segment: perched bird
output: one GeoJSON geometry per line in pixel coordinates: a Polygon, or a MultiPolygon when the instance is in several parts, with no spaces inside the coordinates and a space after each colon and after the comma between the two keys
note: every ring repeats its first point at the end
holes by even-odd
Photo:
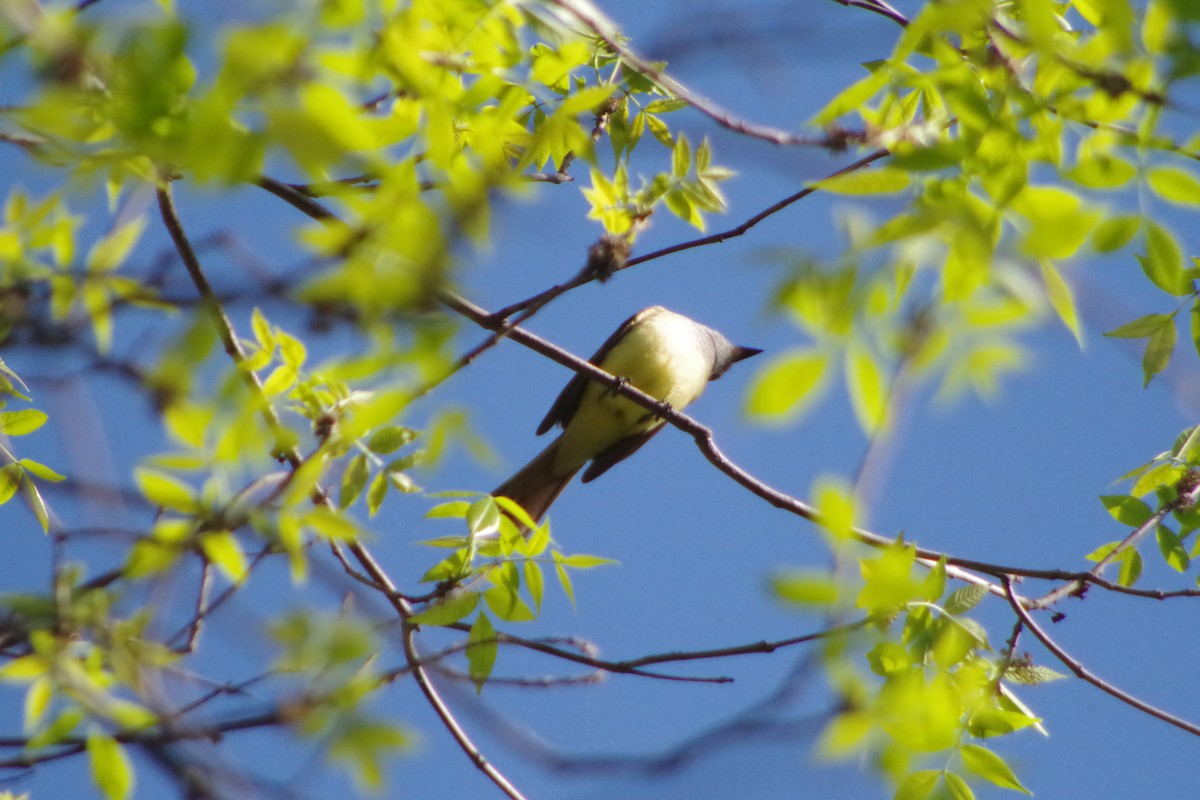
{"type": "MultiPolygon", "coordinates": [[[[589,482],[634,453],[662,428],[665,422],[654,413],[579,373],[562,390],[536,432],[540,436],[557,424],[564,432],[523,468],[492,492],[493,496],[506,496],[521,505],[535,521],[540,519],[577,472],[590,461],[581,481],[589,482]]],[[[735,346],[717,331],[658,305],[642,310],[624,322],[591,358],[590,362],[679,411],[700,396],[709,381],[719,378],[735,363],[760,353],[759,349],[735,346]]]]}

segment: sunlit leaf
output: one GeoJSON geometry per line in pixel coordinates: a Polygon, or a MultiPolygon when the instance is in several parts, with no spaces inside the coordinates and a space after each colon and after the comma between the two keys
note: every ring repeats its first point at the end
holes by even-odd
{"type": "Polygon", "coordinates": [[[480,611],[469,633],[466,654],[469,666],[468,673],[475,683],[477,692],[481,692],[484,684],[491,673],[498,653],[498,645],[492,623],[486,614],[480,611]]]}
{"type": "Polygon", "coordinates": [[[1143,501],[1135,497],[1124,495],[1103,495],[1100,499],[1105,508],[1113,518],[1122,524],[1131,527],[1137,527],[1149,521],[1154,515],[1153,510],[1143,501]]]}
{"type": "Polygon", "coordinates": [[[123,747],[111,736],[94,726],[88,733],[86,740],[86,747],[89,759],[89,770],[93,781],[108,800],[124,800],[130,796],[134,785],[133,768],[123,747]]]}
{"type": "Polygon", "coordinates": [[[0,412],[0,434],[11,436],[21,436],[35,431],[43,425],[49,417],[43,412],[36,409],[25,409],[20,411],[0,412]]]}
{"type": "Polygon", "coordinates": [[[762,370],[753,383],[747,398],[747,410],[750,414],[769,419],[791,419],[801,414],[813,405],[819,397],[829,365],[828,354],[816,351],[790,353],[780,357],[770,363],[762,370]]]}

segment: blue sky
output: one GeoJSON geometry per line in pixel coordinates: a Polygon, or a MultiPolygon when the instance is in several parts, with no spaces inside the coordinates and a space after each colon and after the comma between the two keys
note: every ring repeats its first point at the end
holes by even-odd
{"type": "MultiPolygon", "coordinates": [[[[964,557],[1037,567],[1082,568],[1085,553],[1123,534],[1097,500],[1121,474],[1167,448],[1197,413],[1195,355],[1184,345],[1168,373],[1143,390],[1138,354],[1099,333],[1146,312],[1168,310],[1128,254],[1080,260],[1066,272],[1079,294],[1085,327],[1084,347],[1053,322],[1024,338],[1034,358],[993,400],[938,404],[923,390],[909,400],[867,510],[869,527],[964,557]]],[[[887,797],[889,792],[856,765],[818,763],[810,748],[830,701],[808,649],[681,667],[687,674],[732,676],[733,685],[682,684],[614,675],[599,684],[541,690],[489,686],[479,699],[469,687],[443,681],[453,706],[489,756],[532,798],[887,797]]],[[[822,622],[773,601],[766,582],[780,568],[824,564],[825,551],[813,526],[759,502],[712,468],[684,435],[668,429],[626,463],[587,486],[573,485],[550,512],[556,537],[567,551],[604,555],[620,563],[576,576],[577,609],[551,592],[540,621],[513,630],[523,636],[582,636],[612,658],[780,639],[816,630],[822,622]]],[[[675,76],[741,115],[781,127],[796,126],[859,72],[858,63],[886,56],[897,29],[884,18],[830,3],[746,5],[710,1],[680,14],[678,3],[614,2],[603,5],[643,55],[669,60],[675,76]]],[[[848,201],[815,194],[742,238],[650,263],[570,293],[540,313],[529,328],[581,355],[589,355],[618,323],[643,306],[662,304],[720,329],[736,342],[778,353],[800,342],[796,329],[766,311],[766,299],[783,274],[771,256],[781,250],[831,258],[841,245],[836,224],[848,201]]],[[[1023,732],[995,745],[1039,797],[1184,797],[1193,784],[1179,763],[1187,737],[1073,679],[1021,691],[1052,735],[1023,732]]],[[[1068,619],[1050,629],[1066,648],[1101,676],[1186,718],[1200,719],[1189,666],[1200,656],[1194,604],[1111,597],[1097,591],[1062,605],[1068,619]]],[[[462,406],[499,461],[484,464],[461,449],[419,480],[429,490],[489,490],[546,444],[533,432],[569,373],[512,342],[487,353],[414,410],[414,420],[447,403],[462,406]]],[[[711,427],[726,454],[773,486],[804,498],[820,475],[852,476],[867,446],[840,387],[804,420],[785,427],[757,427],[740,410],[757,365],[750,360],[713,385],[688,412],[711,427]]],[[[482,306],[498,308],[575,274],[597,233],[574,186],[536,185],[526,198],[499,200],[491,249],[465,258],[462,291],[482,306]]],[[[696,117],[678,113],[672,121],[692,137],[712,136],[717,160],[735,169],[728,217],[709,220],[713,230],[728,227],[851,159],[735,138],[696,117]]],[[[403,684],[382,695],[377,708],[421,732],[419,749],[393,767],[388,797],[490,797],[496,793],[455,747],[411,685],[403,684]]],[[[281,273],[303,258],[279,247],[297,214],[250,187],[227,198],[181,186],[176,190],[195,237],[226,230],[281,273]]],[[[204,662],[216,677],[231,679],[267,657],[261,628],[275,609],[295,607],[282,566],[266,570],[262,587],[229,605],[213,628],[204,662]]],[[[158,440],[145,410],[110,380],[83,389],[32,383],[53,419],[81,412],[101,421],[117,476],[129,457],[158,440]]],[[[342,778],[305,750],[266,734],[241,734],[233,750],[302,798],[339,790],[342,778]]],[[[433,501],[397,501],[377,522],[373,550],[399,580],[412,582],[433,560],[418,541],[449,532],[419,518],[433,501]]],[[[43,585],[51,549],[23,524],[0,567],[0,591],[43,585]]],[[[83,766],[43,768],[10,788],[40,796],[85,796],[83,766]]],[[[505,650],[495,672],[503,676],[560,675],[563,665],[505,650]]],[[[61,375],[73,366],[69,355],[36,358],[17,351],[5,358],[23,377],[61,375]]],[[[351,588],[331,564],[315,578],[302,604],[334,603],[351,588]]],[[[637,253],[691,238],[692,230],[662,218],[638,241],[637,253]]],[[[1011,624],[1009,611],[993,600],[978,612],[995,644],[1004,641],[1011,624]]],[[[19,729],[20,696],[0,688],[0,731],[19,729]]],[[[1144,586],[1195,585],[1159,566],[1148,552],[1144,586]]],[[[141,798],[165,792],[151,765],[140,761],[141,798]]],[[[32,442],[51,464],[66,458],[61,444],[48,435],[32,442]]],[[[139,250],[148,259],[168,244],[155,230],[139,250]]],[[[458,340],[464,350],[483,336],[465,325],[458,340]]],[[[218,272],[231,262],[219,250],[211,258],[218,272]]],[[[1057,666],[1027,638],[1038,662],[1057,666]]],[[[1179,215],[1174,228],[1182,236],[1190,221],[1179,215]]],[[[981,798],[1011,794],[981,788],[981,798]]]]}

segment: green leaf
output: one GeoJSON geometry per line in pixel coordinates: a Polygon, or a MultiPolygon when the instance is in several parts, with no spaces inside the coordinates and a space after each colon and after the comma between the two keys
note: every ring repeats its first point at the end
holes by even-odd
{"type": "Polygon", "coordinates": [[[849,756],[858,751],[873,729],[875,724],[874,715],[859,711],[851,711],[842,713],[833,718],[821,733],[818,745],[819,752],[823,755],[836,758],[849,756]]]}
{"type": "Polygon", "coordinates": [[[367,504],[369,517],[375,517],[385,498],[389,486],[391,482],[386,472],[379,472],[372,481],[367,493],[367,504]]]}
{"type": "Polygon", "coordinates": [[[1099,252],[1111,252],[1122,249],[1131,241],[1141,226],[1141,217],[1134,215],[1129,215],[1107,219],[1098,225],[1092,234],[1092,245],[1099,252]]]}
{"type": "Polygon", "coordinates": [[[124,748],[112,737],[95,726],[87,733],[86,748],[89,759],[89,770],[93,781],[108,800],[124,800],[130,796],[134,783],[134,776],[130,762],[124,748]]]}
{"type": "Polygon", "coordinates": [[[812,124],[818,127],[823,127],[847,114],[861,111],[866,102],[878,92],[888,82],[889,70],[878,64],[870,74],[851,85],[837,95],[813,117],[812,124]]]}
{"type": "Polygon", "coordinates": [[[1012,770],[1000,756],[985,747],[971,744],[963,744],[960,750],[965,767],[974,774],[1000,787],[1019,791],[1028,795],[1033,794],[1021,784],[1012,770]]]}
{"type": "Polygon", "coordinates": [[[507,497],[495,497],[494,499],[501,509],[521,526],[527,529],[532,530],[538,527],[537,523],[519,504],[507,497]]]}
{"type": "Polygon", "coordinates": [[[579,569],[593,568],[599,566],[619,563],[615,560],[591,555],[579,554],[567,556],[561,556],[556,553],[556,562],[564,566],[579,569]]]}
{"type": "Polygon", "coordinates": [[[206,558],[220,569],[230,581],[236,584],[244,580],[247,572],[247,563],[241,547],[235,536],[231,532],[205,533],[200,538],[200,546],[206,558]]]}
{"type": "Polygon", "coordinates": [[[888,400],[885,377],[879,364],[865,347],[852,344],[847,350],[846,361],[846,373],[849,392],[856,418],[865,432],[872,433],[878,431],[886,421],[888,400]]]}
{"type": "Polygon", "coordinates": [[[1084,243],[1093,224],[1096,216],[1076,195],[1055,187],[1028,186],[1021,191],[1012,204],[1015,209],[1028,218],[1031,224],[1021,243],[1022,252],[1037,258],[1059,259],[1072,257],[1084,243]]]}
{"type": "Polygon", "coordinates": [[[852,535],[856,512],[856,499],[851,486],[836,478],[823,477],[814,482],[812,493],[818,516],[818,523],[837,538],[843,540],[847,539],[852,535]]]}
{"type": "Polygon", "coordinates": [[[940,770],[920,770],[908,774],[900,781],[892,800],[924,800],[932,794],[942,774],[940,770]]]}
{"type": "Polygon", "coordinates": [[[266,351],[272,351],[275,345],[275,338],[271,326],[259,307],[255,307],[252,312],[251,321],[251,327],[257,343],[260,349],[266,351]]]}
{"type": "Polygon", "coordinates": [[[339,507],[344,509],[350,506],[358,497],[364,488],[369,477],[369,469],[366,454],[360,453],[350,460],[343,473],[339,494],[339,507]]]}
{"type": "Polygon", "coordinates": [[[656,114],[673,112],[681,109],[687,107],[687,101],[676,98],[661,98],[653,101],[645,106],[645,111],[656,114]]]}
{"type": "Polygon", "coordinates": [[[1153,313],[1141,317],[1104,334],[1109,337],[1124,338],[1142,338],[1151,336],[1164,326],[1173,324],[1173,317],[1167,314],[1153,313]]]}
{"type": "Polygon", "coordinates": [[[1189,294],[1193,291],[1192,281],[1187,275],[1184,269],[1182,253],[1173,236],[1161,226],[1151,221],[1146,221],[1146,256],[1136,256],[1145,274],[1159,288],[1173,295],[1182,296],[1189,294]]]}
{"type": "Polygon", "coordinates": [[[1112,517],[1122,524],[1134,528],[1138,527],[1150,520],[1154,514],[1153,510],[1143,501],[1135,497],[1124,495],[1102,495],[1099,499],[1112,517]]]}
{"type": "Polygon", "coordinates": [[[54,684],[48,677],[42,676],[32,682],[26,692],[24,705],[23,728],[28,731],[38,728],[54,697],[54,684]]]}
{"type": "Polygon", "coordinates": [[[575,604],[575,599],[572,582],[568,570],[563,566],[561,554],[553,553],[556,575],[564,591],[573,607],[575,604]]]}
{"type": "Polygon", "coordinates": [[[501,619],[511,622],[531,621],[536,618],[533,612],[520,596],[516,589],[506,586],[498,585],[490,588],[483,593],[484,599],[490,609],[501,619]]]}
{"type": "Polygon", "coordinates": [[[971,715],[967,726],[970,733],[974,736],[985,738],[995,736],[1006,735],[1026,727],[1037,725],[1039,721],[1036,717],[1016,711],[985,707],[971,715]]]}
{"type": "Polygon", "coordinates": [[[975,795],[963,778],[955,773],[948,771],[944,773],[944,778],[947,790],[947,794],[950,800],[974,800],[975,795]]]}
{"type": "Polygon", "coordinates": [[[8,502],[15,494],[24,481],[25,477],[23,470],[18,464],[7,464],[0,468],[0,505],[8,502]]]}
{"type": "Polygon", "coordinates": [[[1177,339],[1177,332],[1174,324],[1167,324],[1158,329],[1148,340],[1142,361],[1144,377],[1144,387],[1148,385],[1154,376],[1162,372],[1169,365],[1177,339]]]}
{"type": "Polygon", "coordinates": [[[146,218],[139,217],[112,231],[93,246],[86,259],[86,271],[93,274],[113,271],[123,263],[136,244],[146,225],[146,218]]]}
{"type": "Polygon", "coordinates": [[[301,521],[319,535],[327,539],[348,541],[357,539],[360,531],[356,522],[348,516],[325,506],[321,506],[312,509],[302,517],[301,521]]]}
{"type": "Polygon", "coordinates": [[[691,151],[690,144],[685,135],[681,133],[676,139],[672,154],[672,175],[677,178],[683,178],[689,173],[691,166],[691,151]]]}
{"type": "Polygon", "coordinates": [[[61,742],[67,737],[73,734],[75,730],[84,719],[84,712],[77,707],[69,707],[62,712],[48,725],[29,739],[27,746],[30,750],[35,750],[61,742]]]}
{"type": "Polygon", "coordinates": [[[1181,573],[1186,571],[1190,564],[1190,557],[1179,536],[1165,526],[1158,525],[1156,533],[1157,542],[1164,559],[1169,566],[1181,573]]]}
{"type": "Polygon", "coordinates": [[[881,167],[856,170],[826,179],[814,184],[814,187],[834,194],[847,195],[862,195],[893,194],[906,190],[911,184],[911,175],[907,170],[891,167],[881,167]]]}
{"type": "Polygon", "coordinates": [[[640,117],[644,119],[652,134],[656,140],[666,147],[673,147],[674,143],[671,133],[667,124],[658,117],[651,114],[641,114],[640,117]]]}
{"type": "Polygon", "coordinates": [[[401,426],[389,426],[375,431],[368,440],[367,445],[368,449],[377,454],[384,455],[389,454],[417,438],[418,433],[412,429],[401,426]]]}
{"type": "Polygon", "coordinates": [[[1186,205],[1200,205],[1200,180],[1191,172],[1178,167],[1154,167],[1147,172],[1147,180],[1150,187],[1155,193],[1167,200],[1176,203],[1186,205]]]}
{"type": "Polygon", "coordinates": [[[185,513],[193,513],[198,510],[199,504],[195,490],[186,483],[171,475],[139,466],[134,472],[135,481],[143,495],[152,505],[185,513]]]}
{"type": "Polygon", "coordinates": [[[909,670],[913,665],[913,657],[904,646],[896,642],[886,642],[879,642],[866,653],[865,657],[872,671],[879,676],[885,677],[909,670]]]}
{"type": "Polygon", "coordinates": [[[425,517],[430,519],[437,518],[465,518],[468,510],[472,504],[465,501],[457,500],[435,506],[426,512],[425,517]]]}
{"type": "Polygon", "coordinates": [[[774,577],[771,581],[772,588],[777,596],[786,601],[806,605],[829,605],[837,603],[839,599],[839,583],[825,572],[798,570],[774,577]]]}
{"type": "Polygon", "coordinates": [[[48,417],[44,412],[34,409],[27,409],[19,411],[0,412],[0,434],[11,436],[21,436],[35,431],[45,423],[48,417]]]}
{"type": "Polygon", "coordinates": [[[1104,544],[1096,548],[1084,557],[1088,560],[1097,562],[1109,556],[1117,547],[1121,543],[1118,541],[1112,541],[1104,544]]]}
{"type": "Polygon", "coordinates": [[[468,529],[473,536],[480,536],[490,534],[498,530],[500,519],[500,511],[494,499],[489,496],[484,496],[470,505],[466,512],[465,518],[467,523],[468,529]]]}
{"type": "Polygon", "coordinates": [[[65,480],[65,476],[58,473],[52,469],[38,462],[26,458],[22,458],[16,463],[27,472],[41,479],[53,482],[59,482],[65,480]]]}
{"type": "Polygon", "coordinates": [[[759,374],[751,386],[747,399],[747,410],[751,415],[776,420],[793,419],[811,407],[819,398],[829,364],[829,355],[815,350],[795,351],[772,360],[759,374]]]}
{"type": "Polygon", "coordinates": [[[471,591],[455,590],[410,618],[413,623],[418,624],[440,626],[448,625],[457,622],[467,616],[478,606],[479,594],[471,591]]]}
{"type": "Polygon", "coordinates": [[[1043,666],[1013,664],[1009,666],[1003,677],[1005,681],[1021,685],[1036,685],[1057,680],[1064,680],[1069,677],[1064,674],[1043,666]]]}
{"type": "Polygon", "coordinates": [[[1143,560],[1141,556],[1135,549],[1123,550],[1116,560],[1119,562],[1118,581],[1122,586],[1131,587],[1137,582],[1143,572],[1143,560]]]}
{"type": "Polygon", "coordinates": [[[947,599],[943,605],[944,610],[949,614],[956,615],[967,613],[978,605],[988,594],[987,588],[975,585],[968,585],[955,590],[947,599]]]}
{"type": "Polygon", "coordinates": [[[494,627],[486,614],[481,610],[469,633],[466,653],[469,675],[476,685],[477,693],[481,692],[484,684],[491,673],[497,657],[498,649],[494,627]]]}
{"type": "Polygon", "coordinates": [[[1072,291],[1060,273],[1050,261],[1044,259],[1040,261],[1041,270],[1048,297],[1052,306],[1062,322],[1074,336],[1078,343],[1082,346],[1082,337],[1080,329],[1072,291]]]}
{"type": "Polygon", "coordinates": [[[540,612],[544,594],[544,581],[540,564],[532,559],[528,559],[523,563],[522,570],[525,584],[534,603],[535,610],[540,612]]]}
{"type": "Polygon", "coordinates": [[[411,738],[402,730],[391,724],[377,722],[358,717],[336,726],[327,746],[329,759],[347,764],[357,782],[370,791],[377,793],[383,783],[383,759],[390,754],[411,746],[411,738]]]}
{"type": "Polygon", "coordinates": [[[33,513],[44,533],[48,533],[50,520],[49,515],[44,499],[36,485],[32,481],[24,480],[21,484],[21,489],[29,508],[33,513]]]}

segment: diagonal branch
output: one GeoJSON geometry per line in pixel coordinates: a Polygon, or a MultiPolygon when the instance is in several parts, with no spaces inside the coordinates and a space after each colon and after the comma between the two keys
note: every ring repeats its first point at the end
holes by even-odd
{"type": "Polygon", "coordinates": [[[738,133],[779,145],[801,145],[835,149],[845,148],[845,135],[832,134],[821,136],[803,135],[751,122],[736,116],[667,75],[660,66],[639,56],[623,43],[621,34],[601,12],[589,3],[572,0],[550,0],[551,5],[558,9],[566,20],[578,23],[590,34],[599,39],[629,67],[673,97],[680,99],[721,126],[738,133]]]}
{"type": "Polygon", "coordinates": [[[864,9],[881,15],[897,23],[902,27],[907,27],[910,21],[899,11],[883,0],[832,0],[844,6],[864,9]]]}
{"type": "Polygon", "coordinates": [[[1012,591],[1012,582],[1010,578],[1004,578],[1004,588],[1009,603],[1026,628],[1066,667],[1079,678],[1121,701],[1151,716],[1200,737],[1200,725],[1186,721],[1135,697],[1098,677],[1085,668],[1079,661],[1072,657],[1039,627],[1022,603],[1012,591]]]}

